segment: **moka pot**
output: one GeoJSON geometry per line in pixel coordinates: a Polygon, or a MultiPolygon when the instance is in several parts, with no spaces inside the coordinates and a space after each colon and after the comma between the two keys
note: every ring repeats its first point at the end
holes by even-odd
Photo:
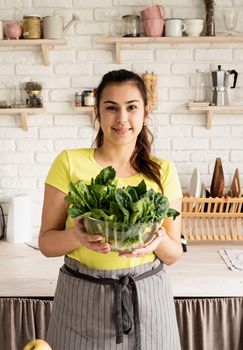
{"type": "Polygon", "coordinates": [[[235,88],[238,76],[238,72],[235,71],[237,70],[223,70],[221,69],[221,65],[218,65],[218,70],[214,71],[211,72],[212,82],[212,95],[211,104],[214,105],[218,105],[222,106],[225,105],[229,105],[228,93],[227,88],[228,90],[229,77],[232,73],[234,76],[233,86],[232,84],[231,88],[235,88]]]}

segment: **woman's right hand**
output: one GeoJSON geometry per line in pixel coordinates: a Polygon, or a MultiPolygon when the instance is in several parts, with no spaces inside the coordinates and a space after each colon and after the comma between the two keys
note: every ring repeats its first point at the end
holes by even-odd
{"type": "Polygon", "coordinates": [[[110,251],[110,244],[102,241],[102,236],[98,234],[94,235],[92,234],[88,234],[85,230],[85,228],[83,222],[83,218],[77,218],[79,219],[74,219],[75,224],[74,229],[79,240],[82,245],[89,249],[102,253],[109,253],[110,251]]]}

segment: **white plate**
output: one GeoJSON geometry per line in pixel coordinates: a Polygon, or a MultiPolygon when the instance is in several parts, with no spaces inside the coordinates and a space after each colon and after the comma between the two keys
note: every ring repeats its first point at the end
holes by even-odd
{"type": "Polygon", "coordinates": [[[200,173],[198,169],[196,167],[193,171],[191,178],[190,189],[190,196],[193,197],[200,197],[201,193],[202,185],[200,177],[200,173]]]}

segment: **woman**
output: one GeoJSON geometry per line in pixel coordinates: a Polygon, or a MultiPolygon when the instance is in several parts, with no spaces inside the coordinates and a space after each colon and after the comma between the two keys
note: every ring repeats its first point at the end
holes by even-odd
{"type": "Polygon", "coordinates": [[[106,350],[110,349],[151,350],[180,350],[180,345],[173,299],[169,282],[162,264],[172,264],[180,258],[182,252],[180,240],[180,216],[174,222],[171,218],[164,220],[163,225],[158,231],[155,239],[145,248],[137,249],[129,254],[120,254],[111,251],[108,243],[101,242],[101,235],[92,236],[87,234],[81,221],[73,223],[67,215],[67,206],[63,200],[68,191],[68,184],[82,179],[89,185],[91,177],[95,178],[102,169],[110,165],[116,170],[119,186],[136,186],[143,178],[148,188],[163,192],[170,199],[170,206],[180,211],[182,194],[176,170],[172,162],[150,156],[152,137],[146,125],[149,109],[145,85],[139,76],[127,70],[119,70],[106,73],[97,89],[95,110],[100,126],[97,136],[95,149],[85,149],[67,150],[58,155],[51,167],[46,180],[42,222],[39,239],[40,250],[46,256],[51,257],[65,255],[65,262],[59,275],[48,332],[47,339],[54,350],[106,350]]]}

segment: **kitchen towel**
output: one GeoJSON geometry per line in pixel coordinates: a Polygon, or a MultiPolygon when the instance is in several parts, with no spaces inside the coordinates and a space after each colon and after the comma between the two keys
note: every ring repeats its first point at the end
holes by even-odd
{"type": "Polygon", "coordinates": [[[30,196],[26,195],[16,195],[11,198],[8,214],[6,238],[8,242],[15,243],[22,243],[27,241],[31,241],[32,237],[32,201],[30,196]]]}
{"type": "Polygon", "coordinates": [[[230,270],[243,270],[243,250],[235,249],[220,249],[218,252],[230,270]]]}

